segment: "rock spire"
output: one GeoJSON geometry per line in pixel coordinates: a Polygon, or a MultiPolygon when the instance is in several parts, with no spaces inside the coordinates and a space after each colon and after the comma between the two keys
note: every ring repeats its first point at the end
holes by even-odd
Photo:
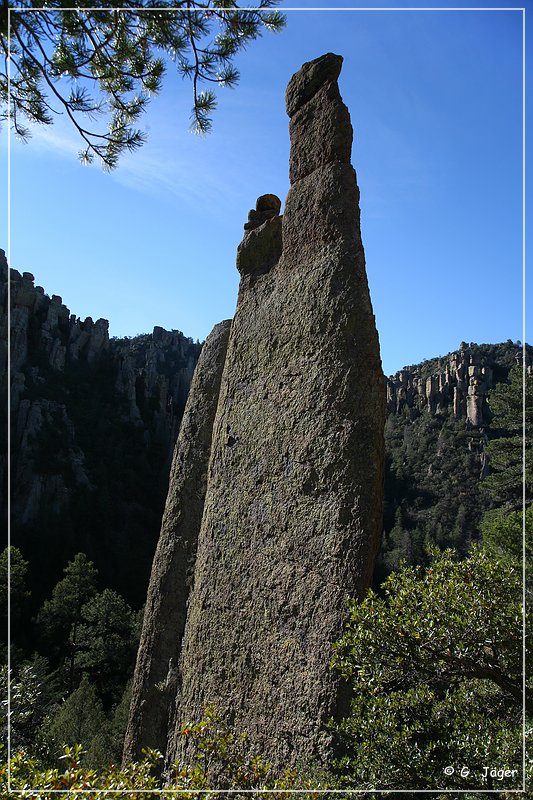
{"type": "Polygon", "coordinates": [[[177,688],[177,672],[181,643],[185,626],[188,596],[193,575],[198,535],[202,518],[212,431],[231,322],[225,321],[216,325],[204,345],[193,378],[173,457],[168,494],[159,541],[153,563],[133,684],[129,723],[125,741],[124,756],[127,761],[140,759],[142,747],[166,750],[169,723],[173,717],[177,688]]]}
{"type": "MultiPolygon", "coordinates": [[[[290,170],[291,186],[281,218],[279,201],[272,195],[261,196],[250,215],[236,259],[241,278],[236,313],[231,328],[212,435],[204,506],[178,669],[175,720],[168,729],[167,760],[186,759],[178,723],[200,718],[209,705],[250,736],[251,745],[279,768],[304,760],[326,762],[332,749],[326,721],[339,711],[340,683],[330,669],[331,645],[341,635],[348,596],[361,595],[369,585],[382,529],[382,516],[385,391],[376,329],[369,295],[360,233],[357,180],[350,162],[352,127],[337,84],[343,58],[330,54],[304,65],[289,81],[286,97],[291,143],[290,170]]],[[[144,625],[164,629],[168,619],[147,614],[144,625]]],[[[172,498],[169,493],[165,518],[169,530],[172,498]]],[[[143,640],[161,634],[143,631],[143,640]]]]}

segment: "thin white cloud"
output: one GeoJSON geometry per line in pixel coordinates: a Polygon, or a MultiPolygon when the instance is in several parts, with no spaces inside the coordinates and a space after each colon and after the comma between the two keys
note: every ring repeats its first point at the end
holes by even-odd
{"type": "MultiPolygon", "coordinates": [[[[11,144],[12,148],[18,148],[20,153],[25,153],[29,147],[33,151],[51,153],[70,158],[75,157],[81,148],[80,140],[76,136],[72,128],[60,118],[52,125],[36,125],[38,124],[27,125],[30,131],[31,137],[27,143],[19,141],[11,131],[11,144]]],[[[1,144],[5,146],[5,141],[1,144]]]]}
{"type": "MultiPolygon", "coordinates": [[[[145,194],[178,199],[181,203],[205,210],[206,204],[214,208],[235,200],[242,188],[234,178],[239,174],[238,159],[230,152],[226,153],[224,160],[224,172],[233,173],[234,179],[231,183],[220,176],[220,166],[213,164],[213,158],[199,158],[192,145],[188,147],[177,137],[172,141],[169,136],[168,143],[153,144],[150,140],[139,150],[131,154],[124,154],[120,160],[118,168],[111,173],[110,179],[126,187],[145,194]]],[[[77,159],[79,151],[83,148],[83,143],[72,128],[61,120],[50,126],[31,126],[31,137],[27,143],[19,141],[11,132],[12,153],[24,158],[29,157],[55,156],[71,163],[77,159]]],[[[0,144],[2,150],[7,149],[7,135],[0,144]]],[[[93,168],[101,169],[99,161],[95,160],[93,168]]]]}
{"type": "Polygon", "coordinates": [[[158,195],[165,194],[177,198],[181,201],[195,206],[200,204],[205,208],[206,203],[224,202],[231,194],[220,177],[210,165],[190,155],[170,154],[154,149],[145,152],[141,151],[123,157],[118,168],[112,175],[113,179],[126,186],[139,191],[158,195]]]}
{"type": "MultiPolygon", "coordinates": [[[[258,109],[265,107],[264,96],[260,100],[255,93],[245,90],[240,93],[228,95],[215,117],[216,130],[204,140],[196,137],[187,130],[185,118],[174,121],[174,116],[158,109],[145,119],[149,126],[147,142],[136,152],[123,154],[109,179],[130,190],[166,201],[178,201],[181,207],[189,207],[219,221],[225,220],[229,209],[244,202],[252,204],[256,193],[285,190],[286,178],[281,166],[279,179],[269,177],[276,171],[275,166],[269,165],[269,158],[276,150],[277,145],[273,146],[272,133],[257,114],[258,109]],[[231,114],[232,124],[230,131],[225,120],[231,114]],[[269,174],[268,185],[265,185],[265,171],[269,174]]],[[[12,139],[13,153],[23,157],[59,157],[73,164],[84,144],[66,117],[58,117],[51,126],[31,125],[31,140],[27,145],[12,139]]],[[[100,162],[95,159],[92,169],[101,170],[100,162]]]]}

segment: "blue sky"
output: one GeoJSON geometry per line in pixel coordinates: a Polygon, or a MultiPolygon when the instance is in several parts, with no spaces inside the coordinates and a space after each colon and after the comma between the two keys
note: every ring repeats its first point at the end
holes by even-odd
{"type": "MultiPolygon", "coordinates": [[[[11,140],[11,267],[32,272],[48,294],[60,294],[73,314],[109,318],[111,335],[135,335],[159,325],[202,340],[217,321],[233,316],[238,284],[234,255],[249,211],[258,195],[272,192],[284,199],[288,190],[288,123],[283,100],[286,83],[302,63],[331,50],[345,57],[339,88],[351,114],[355,135],[352,159],[361,189],[362,230],[370,286],[386,374],[457,348],[460,341],[492,342],[522,339],[522,13],[517,11],[394,11],[332,10],[332,6],[356,7],[355,3],[298,2],[281,5],[305,10],[287,12],[288,26],[282,34],[266,34],[237,59],[242,79],[235,90],[221,90],[212,134],[202,139],[188,132],[192,88],[169,72],[163,92],[153,100],[144,122],[150,139],[140,151],[124,157],[114,173],[80,165],[75,156],[80,146],[73,131],[61,119],[52,127],[38,129],[28,145],[11,140]]],[[[0,144],[5,164],[7,131],[0,144]]],[[[6,192],[0,212],[6,221],[6,192]]]]}

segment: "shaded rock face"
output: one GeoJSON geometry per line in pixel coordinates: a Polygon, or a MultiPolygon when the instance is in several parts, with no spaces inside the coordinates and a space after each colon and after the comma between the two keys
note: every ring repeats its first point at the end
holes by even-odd
{"type": "MultiPolygon", "coordinates": [[[[48,296],[29,272],[9,271],[4,252],[0,249],[0,385],[6,402],[9,394],[11,413],[11,540],[30,560],[32,595],[36,603],[49,593],[62,573],[58,552],[67,560],[82,548],[96,564],[102,577],[134,604],[143,603],[149,567],[159,532],[171,457],[200,346],[179,332],[155,328],[153,333],[129,339],[109,339],[107,320],[80,319],[69,311],[58,295],[48,296]],[[121,553],[126,540],[130,557],[138,567],[134,579],[121,553]],[[10,303],[11,376],[7,376],[8,298],[10,303]],[[113,502],[102,501],[104,495],[112,494],[113,502]]],[[[4,488],[7,463],[7,441],[0,435],[0,476],[4,488]]],[[[4,489],[0,497],[0,514],[6,515],[8,498],[4,489]]]]}
{"type": "MultiPolygon", "coordinates": [[[[205,502],[179,665],[175,726],[169,729],[167,764],[177,757],[187,758],[178,729],[183,720],[200,718],[208,704],[251,736],[251,744],[279,768],[307,759],[325,762],[332,746],[325,722],[339,709],[340,685],[330,668],[331,644],[341,635],[348,596],[361,595],[370,582],[381,533],[382,514],[385,393],[376,328],[369,296],[359,224],[358,189],[350,158],[352,128],[337,85],[342,59],[331,54],[305,65],[291,80],[287,92],[291,142],[291,187],[282,218],[275,198],[263,195],[250,217],[236,258],[241,277],[236,313],[231,330],[213,430],[205,502]]],[[[165,627],[162,614],[152,625],[165,627]]]]}
{"type": "Polygon", "coordinates": [[[278,262],[282,252],[282,219],[279,213],[281,202],[276,196],[270,194],[259,197],[256,203],[256,210],[249,211],[249,221],[244,225],[245,235],[237,250],[237,268],[241,275],[265,274],[278,262]],[[263,209],[265,202],[272,204],[270,208],[263,209]]]}
{"type": "Polygon", "coordinates": [[[188,596],[192,581],[198,536],[203,513],[212,430],[231,323],[226,321],[217,325],[205,342],[193,379],[174,453],[167,500],[160,537],[153,564],[132,690],[132,698],[124,751],[126,761],[140,759],[142,746],[166,750],[169,722],[173,717],[177,688],[176,678],[181,642],[185,626],[188,596]]]}
{"type": "Polygon", "coordinates": [[[249,212],[248,221],[244,226],[244,231],[250,231],[260,226],[268,220],[279,215],[281,207],[281,202],[279,198],[272,194],[267,194],[259,197],[256,203],[256,209],[249,212]]]}
{"type": "Polygon", "coordinates": [[[153,334],[131,340],[109,340],[108,320],[81,319],[72,314],[57,295],[47,296],[41,287],[34,285],[34,275],[8,268],[4,251],[0,249],[0,384],[6,393],[10,382],[10,399],[14,438],[13,461],[15,466],[14,521],[25,523],[36,518],[43,505],[57,513],[68,501],[69,493],[61,474],[54,475],[49,493],[46,488],[48,480],[36,471],[32,444],[44,426],[56,428],[69,452],[64,461],[74,465],[74,484],[88,485],[90,481],[83,469],[83,452],[75,445],[76,431],[67,407],[70,393],[68,383],[72,370],[86,370],[97,382],[102,364],[110,365],[117,394],[116,407],[127,397],[128,408],[124,415],[125,420],[145,430],[147,439],[162,446],[170,459],[200,347],[177,331],[169,331],[156,327],[153,334]],[[11,381],[7,375],[7,277],[10,281],[10,333],[11,381]],[[48,397],[52,381],[55,385],[55,395],[67,403],[48,397]],[[61,490],[56,489],[63,482],[61,490]]]}

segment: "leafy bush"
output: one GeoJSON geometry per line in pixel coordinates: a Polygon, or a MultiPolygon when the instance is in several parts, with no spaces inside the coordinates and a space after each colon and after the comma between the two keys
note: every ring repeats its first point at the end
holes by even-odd
{"type": "MultiPolygon", "coordinates": [[[[177,763],[171,767],[167,790],[180,790],[180,797],[186,800],[196,800],[211,786],[224,790],[269,790],[268,796],[277,800],[292,798],[288,791],[298,791],[299,800],[313,800],[317,796],[311,789],[325,789],[325,784],[316,778],[302,779],[295,770],[287,769],[280,778],[274,775],[271,766],[259,755],[250,753],[246,734],[236,735],[232,729],[221,721],[213,709],[207,709],[204,719],[194,724],[183,724],[181,733],[190,748],[191,760],[188,766],[177,763]]],[[[175,799],[177,795],[160,788],[159,776],[163,756],[157,750],[146,750],[144,759],[121,768],[111,765],[98,771],[85,766],[86,754],[81,745],[64,746],[61,768],[46,769],[39,760],[19,751],[10,761],[10,788],[17,791],[24,789],[24,796],[41,800],[55,800],[54,790],[64,790],[67,798],[76,798],[75,791],[83,789],[86,800],[116,800],[118,790],[121,797],[138,800],[138,795],[129,789],[160,790],[157,795],[165,800],[175,799]]],[[[0,796],[7,796],[8,770],[6,764],[0,767],[0,796]]],[[[210,794],[209,798],[226,798],[228,794],[210,794]]]]}
{"type": "MultiPolygon", "coordinates": [[[[115,800],[119,796],[125,800],[138,800],[139,794],[127,790],[158,789],[158,784],[155,775],[155,768],[161,756],[155,751],[148,751],[143,761],[128,765],[123,769],[112,767],[98,771],[83,766],[83,749],[77,745],[73,747],[65,746],[62,758],[63,764],[62,768],[45,769],[37,759],[30,757],[23,751],[17,753],[9,763],[9,782],[7,762],[0,766],[0,796],[8,797],[8,786],[11,791],[25,790],[23,796],[37,800],[54,800],[57,790],[64,792],[63,797],[73,800],[80,796],[77,791],[84,790],[83,797],[88,800],[115,800]]],[[[165,795],[169,800],[172,795],[165,795]]]]}
{"type": "Polygon", "coordinates": [[[336,647],[334,666],[345,678],[354,683],[350,715],[335,726],[346,752],[338,762],[342,785],[367,789],[423,789],[427,790],[472,789],[518,789],[522,784],[522,589],[520,572],[507,561],[498,560],[479,548],[473,548],[471,558],[458,562],[451,551],[433,555],[434,560],[428,568],[405,568],[386,579],[383,598],[371,591],[362,603],[353,602],[346,631],[336,647]],[[486,766],[514,770],[504,781],[486,772],[486,766]]]}

